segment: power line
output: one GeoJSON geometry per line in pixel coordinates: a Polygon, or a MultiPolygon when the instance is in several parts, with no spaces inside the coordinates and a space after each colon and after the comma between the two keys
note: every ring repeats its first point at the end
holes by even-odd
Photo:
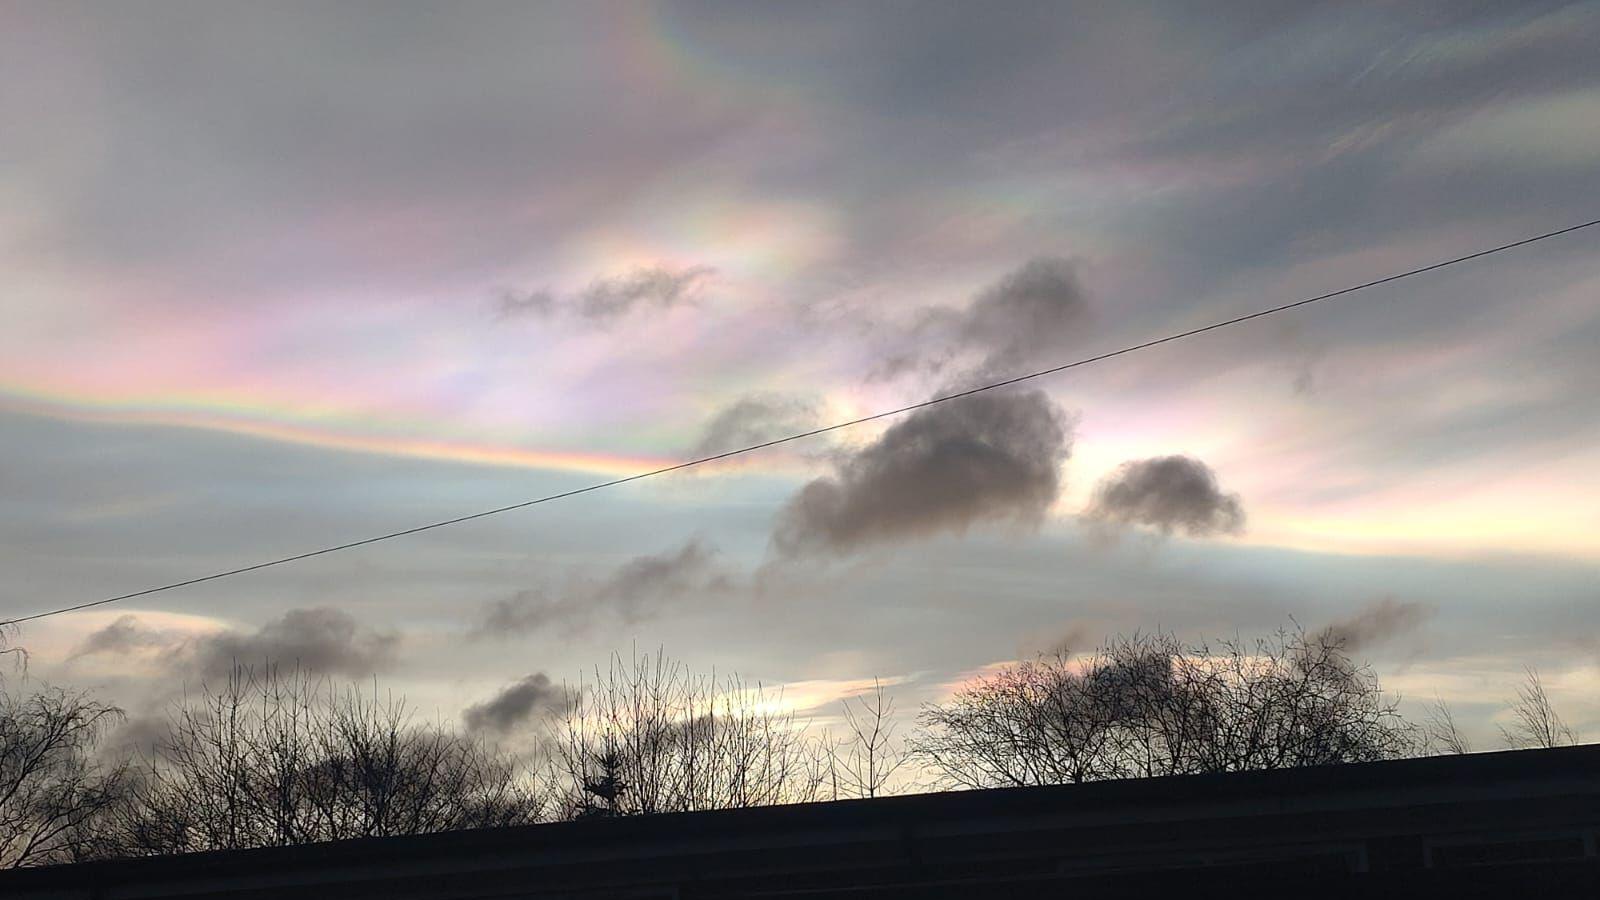
{"type": "Polygon", "coordinates": [[[1328,300],[1600,225],[1599,218],[1329,292],[1187,330],[1049,368],[936,397],[927,400],[732,450],[590,485],[440,521],[110,597],[23,616],[0,622],[1,627],[165,592],[459,524],[617,486],[789,443],[1058,373],[1328,300]]]}

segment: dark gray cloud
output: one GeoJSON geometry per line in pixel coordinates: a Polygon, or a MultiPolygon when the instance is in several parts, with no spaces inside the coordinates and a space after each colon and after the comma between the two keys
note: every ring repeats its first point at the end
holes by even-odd
{"type": "Polygon", "coordinates": [[[169,630],[155,628],[145,625],[134,615],[123,615],[110,624],[90,633],[71,654],[72,658],[98,654],[121,655],[146,650],[167,650],[182,641],[182,635],[169,630]]]}
{"type": "Polygon", "coordinates": [[[292,665],[317,673],[362,677],[386,668],[392,663],[399,641],[398,633],[366,630],[349,614],[333,608],[292,609],[277,620],[267,623],[252,633],[226,631],[191,641],[190,652],[196,666],[206,675],[225,673],[237,665],[251,666],[269,662],[285,666],[292,665]]]}
{"type": "Polygon", "coordinates": [[[984,370],[1000,371],[1037,362],[1047,353],[1058,348],[1075,336],[1088,312],[1088,304],[1072,263],[1065,259],[1046,257],[1030,260],[979,295],[975,302],[955,318],[953,325],[954,336],[962,345],[984,351],[984,370]]]}
{"type": "Polygon", "coordinates": [[[814,404],[798,398],[767,394],[743,397],[723,408],[706,423],[699,439],[690,452],[691,456],[702,457],[756,444],[816,427],[817,411],[814,404]]]}
{"type": "Polygon", "coordinates": [[[912,333],[916,348],[892,355],[879,374],[891,375],[910,370],[945,371],[952,368],[969,368],[973,376],[1014,374],[1044,362],[1057,361],[1064,347],[1079,335],[1090,308],[1073,263],[1060,257],[1039,257],[1029,260],[981,292],[962,310],[942,307],[925,310],[912,333]]]}
{"type": "Polygon", "coordinates": [[[1085,517],[1106,525],[1136,525],[1152,528],[1164,534],[1180,531],[1194,537],[1242,533],[1245,514],[1238,495],[1225,493],[1220,489],[1214,472],[1202,461],[1182,454],[1127,462],[1101,481],[1085,517]]]}
{"type": "Polygon", "coordinates": [[[169,715],[159,712],[147,712],[142,714],[132,715],[122,721],[106,738],[99,749],[102,760],[106,762],[117,762],[126,759],[125,754],[132,753],[147,757],[153,756],[157,748],[169,739],[171,725],[169,715]]]}
{"type": "Polygon", "coordinates": [[[497,297],[497,310],[501,318],[512,318],[524,316],[548,317],[557,310],[557,296],[548,289],[537,289],[525,291],[506,290],[501,291],[497,297]]]}
{"type": "Polygon", "coordinates": [[[125,655],[148,650],[160,652],[173,667],[208,677],[223,677],[236,666],[280,665],[297,667],[311,672],[357,678],[373,674],[391,665],[400,639],[396,632],[365,629],[350,614],[331,608],[294,609],[252,632],[229,629],[208,634],[195,635],[145,626],[134,616],[122,616],[111,624],[90,634],[73,653],[74,658],[94,654],[125,655]]]}
{"type": "Polygon", "coordinates": [[[1367,605],[1350,617],[1333,622],[1325,628],[1323,633],[1340,641],[1348,652],[1357,652],[1393,640],[1416,631],[1434,612],[1433,607],[1425,603],[1399,601],[1391,597],[1385,597],[1378,601],[1367,605]]]}
{"type": "Polygon", "coordinates": [[[468,731],[475,734],[507,735],[545,714],[561,709],[567,701],[567,692],[543,673],[533,673],[508,685],[486,701],[469,706],[463,713],[463,722],[468,731]]]}
{"type": "Polygon", "coordinates": [[[668,309],[692,300],[700,286],[715,273],[708,265],[677,268],[665,266],[641,266],[621,275],[597,278],[581,290],[568,295],[559,295],[545,288],[525,292],[505,291],[499,296],[499,312],[504,317],[531,315],[546,317],[562,313],[599,325],[608,324],[640,308],[668,309]]]}
{"type": "Polygon", "coordinates": [[[640,306],[672,307],[689,299],[698,285],[713,274],[713,269],[704,265],[680,269],[657,266],[639,268],[626,275],[595,280],[578,295],[577,312],[585,318],[598,321],[607,321],[628,313],[640,306]]]}
{"type": "Polygon", "coordinates": [[[947,532],[959,532],[984,521],[1038,524],[1058,497],[1061,486],[1060,463],[1071,454],[1071,423],[1043,392],[988,392],[918,410],[883,433],[876,441],[837,460],[834,474],[811,481],[792,496],[780,514],[773,536],[774,547],[785,556],[817,552],[852,553],[868,545],[947,532]]]}
{"type": "Polygon", "coordinates": [[[1096,635],[1084,624],[1078,623],[1070,626],[1046,646],[1041,652],[1046,655],[1064,655],[1091,653],[1105,637],[1096,635]]]}
{"type": "Polygon", "coordinates": [[[697,594],[726,591],[730,585],[729,576],[717,567],[715,549],[694,538],[675,551],[632,558],[601,580],[576,580],[558,594],[543,590],[524,591],[488,604],[471,631],[474,638],[509,637],[549,629],[570,633],[579,631],[609,616],[631,624],[655,616],[666,606],[697,594]]]}

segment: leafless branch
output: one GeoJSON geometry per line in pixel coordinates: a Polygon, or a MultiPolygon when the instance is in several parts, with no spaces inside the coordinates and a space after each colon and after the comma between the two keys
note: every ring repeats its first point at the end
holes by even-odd
{"type": "Polygon", "coordinates": [[[1512,726],[1500,728],[1505,741],[1514,748],[1551,748],[1579,743],[1578,734],[1564,722],[1555,709],[1537,671],[1530,667],[1525,670],[1525,681],[1519,686],[1516,699],[1510,708],[1513,718],[1512,726]]]}
{"type": "Polygon", "coordinates": [[[1388,758],[1403,755],[1416,746],[1414,729],[1403,721],[1369,669],[1352,664],[1336,635],[1292,630],[1247,646],[1235,640],[1186,647],[1167,634],[1138,634],[1113,640],[1086,659],[1060,655],[1015,664],[963,687],[950,701],[925,707],[913,750],[949,784],[971,787],[1052,784],[1173,774],[1279,768],[1388,758]]]}

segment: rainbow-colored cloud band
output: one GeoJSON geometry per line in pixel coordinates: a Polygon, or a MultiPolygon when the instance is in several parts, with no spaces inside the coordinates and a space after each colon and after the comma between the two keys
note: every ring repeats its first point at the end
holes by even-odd
{"type": "Polygon", "coordinates": [[[395,435],[362,434],[355,430],[293,421],[288,412],[229,398],[211,406],[194,398],[169,398],[139,402],[34,389],[25,391],[8,384],[0,387],[0,409],[72,420],[108,423],[154,425],[215,431],[327,449],[463,463],[617,475],[629,475],[666,466],[678,461],[667,456],[617,455],[557,450],[542,450],[507,445],[395,435]]]}

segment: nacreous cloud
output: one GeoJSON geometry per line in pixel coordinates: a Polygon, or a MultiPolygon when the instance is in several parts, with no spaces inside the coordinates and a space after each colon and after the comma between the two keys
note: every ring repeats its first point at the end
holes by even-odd
{"type": "Polygon", "coordinates": [[[463,723],[470,733],[504,736],[542,715],[561,709],[568,699],[565,690],[552,682],[545,673],[534,673],[512,683],[484,702],[470,706],[463,713],[463,723]]]}
{"type": "Polygon", "coordinates": [[[715,272],[711,267],[698,266],[676,269],[665,266],[638,267],[624,275],[596,279],[579,292],[563,298],[545,289],[520,293],[506,292],[500,296],[499,309],[502,316],[530,315],[549,316],[557,312],[565,312],[595,324],[605,325],[641,307],[668,309],[691,300],[700,284],[715,272]]]}
{"type": "Polygon", "coordinates": [[[1214,472],[1202,461],[1188,456],[1174,455],[1127,462],[1098,484],[1093,502],[1085,514],[1088,519],[1110,525],[1137,525],[1155,529],[1164,534],[1180,531],[1195,537],[1224,533],[1242,534],[1245,515],[1238,495],[1221,492],[1214,472]]]}
{"type": "Polygon", "coordinates": [[[868,545],[963,530],[981,522],[1005,522],[1036,526],[1059,496],[1061,485],[1059,466],[1071,451],[1071,423],[1042,392],[986,392],[922,409],[885,431],[876,441],[836,463],[835,474],[807,483],[782,509],[773,537],[774,548],[784,557],[815,553],[848,554],[868,545]]]}

